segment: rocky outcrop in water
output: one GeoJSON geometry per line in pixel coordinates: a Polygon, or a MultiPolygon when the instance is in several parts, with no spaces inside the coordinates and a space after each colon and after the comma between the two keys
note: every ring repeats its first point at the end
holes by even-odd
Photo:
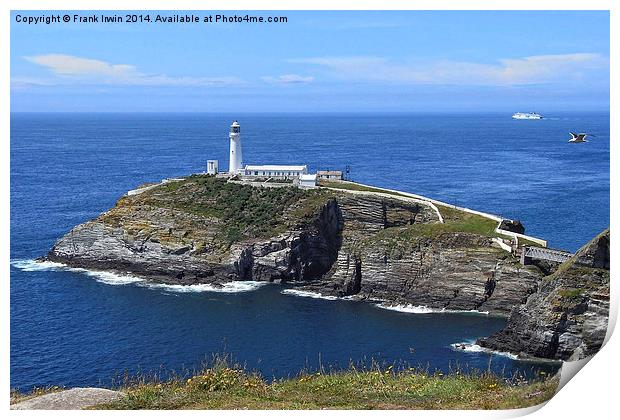
{"type": "Polygon", "coordinates": [[[595,354],[602,346],[606,333],[609,314],[609,283],[610,255],[609,251],[610,231],[606,230],[580,249],[571,260],[564,263],[552,274],[540,280],[539,292],[531,295],[525,304],[518,307],[512,312],[506,327],[490,337],[479,340],[479,344],[488,348],[515,353],[527,357],[536,357],[567,360],[575,360],[595,354]]]}
{"type": "Polygon", "coordinates": [[[341,217],[339,208],[334,199],[328,199],[318,212],[295,229],[267,239],[256,238],[231,244],[230,248],[223,250],[217,234],[217,226],[220,221],[209,218],[202,220],[193,214],[172,209],[145,209],[137,198],[130,203],[124,202],[111,211],[126,210],[123,221],[117,224],[110,222],[110,215],[106,214],[94,220],[77,226],[56,243],[48,255],[49,260],[83,268],[132,273],[146,278],[151,281],[187,285],[206,283],[219,283],[235,280],[274,281],[282,282],[306,280],[319,277],[328,271],[335,260],[340,244],[341,217]],[[146,226],[136,231],[134,226],[136,222],[146,226]]]}
{"type": "Polygon", "coordinates": [[[495,221],[442,208],[445,223],[441,223],[436,209],[419,200],[353,191],[314,190],[305,191],[290,187],[258,188],[235,184],[211,177],[194,176],[182,181],[167,183],[136,195],[123,197],[116,206],[96,219],[77,226],[55,244],[47,259],[73,266],[135,274],[151,281],[188,285],[202,283],[220,284],[227,281],[246,280],[294,283],[303,289],[329,295],[350,296],[396,304],[419,305],[437,309],[486,311],[506,316],[513,306],[523,304],[529,295],[536,291],[542,273],[536,267],[521,267],[516,259],[496,246],[492,239],[495,221]]]}

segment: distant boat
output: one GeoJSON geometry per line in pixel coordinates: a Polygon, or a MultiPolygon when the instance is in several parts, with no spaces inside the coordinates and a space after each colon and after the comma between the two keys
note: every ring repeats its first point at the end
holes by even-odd
{"type": "Polygon", "coordinates": [[[544,118],[540,114],[533,112],[525,113],[521,112],[517,112],[512,115],[513,120],[514,119],[524,119],[529,120],[534,119],[538,120],[544,118]]]}

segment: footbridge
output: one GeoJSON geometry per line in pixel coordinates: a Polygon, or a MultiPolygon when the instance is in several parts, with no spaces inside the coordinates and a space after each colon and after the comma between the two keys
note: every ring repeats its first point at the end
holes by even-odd
{"type": "Polygon", "coordinates": [[[560,263],[562,263],[570,259],[574,254],[564,251],[551,249],[547,248],[543,248],[531,246],[523,246],[521,252],[521,257],[520,255],[522,265],[527,265],[531,264],[533,259],[540,260],[550,261],[560,263]]]}

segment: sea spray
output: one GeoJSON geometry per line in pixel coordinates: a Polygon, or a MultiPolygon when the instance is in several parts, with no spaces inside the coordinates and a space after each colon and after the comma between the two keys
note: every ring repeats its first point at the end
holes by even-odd
{"type": "Polygon", "coordinates": [[[129,274],[122,274],[113,272],[71,267],[65,264],[48,261],[27,259],[20,260],[11,260],[11,265],[23,271],[31,272],[38,271],[66,271],[80,273],[93,278],[98,282],[110,285],[122,285],[133,284],[142,287],[165,290],[169,292],[182,293],[200,293],[204,292],[233,293],[249,292],[257,289],[268,283],[263,282],[249,281],[235,281],[218,284],[207,284],[181,285],[149,282],[148,279],[129,274]]]}
{"type": "Polygon", "coordinates": [[[473,353],[487,353],[509,358],[513,360],[519,360],[519,357],[517,355],[507,352],[498,351],[486,348],[479,345],[474,342],[462,342],[460,343],[454,343],[449,346],[454,350],[459,351],[473,353]]]}
{"type": "Polygon", "coordinates": [[[337,300],[341,298],[335,296],[325,295],[315,292],[293,289],[285,289],[281,291],[282,294],[291,295],[299,297],[302,297],[318,299],[333,300],[337,300]]]}
{"type": "Polygon", "coordinates": [[[404,304],[399,305],[395,305],[383,303],[375,304],[376,307],[383,309],[407,313],[421,314],[436,313],[468,313],[480,315],[489,315],[489,311],[465,310],[453,310],[445,308],[439,309],[430,308],[430,307],[422,305],[404,304]]]}

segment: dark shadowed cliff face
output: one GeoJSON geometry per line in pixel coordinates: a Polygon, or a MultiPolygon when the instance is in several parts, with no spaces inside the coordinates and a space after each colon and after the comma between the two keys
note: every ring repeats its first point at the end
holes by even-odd
{"type": "Polygon", "coordinates": [[[606,333],[609,313],[609,274],[610,263],[609,244],[610,232],[606,230],[580,249],[573,258],[560,266],[557,271],[541,280],[539,292],[529,297],[526,304],[518,308],[511,314],[507,326],[501,331],[488,338],[479,340],[482,346],[529,356],[567,360],[576,360],[596,353],[602,345],[606,333]]]}
{"type": "Polygon", "coordinates": [[[383,301],[387,304],[422,305],[437,309],[486,311],[506,316],[514,306],[524,303],[529,295],[536,291],[542,273],[536,267],[521,267],[516,259],[495,245],[491,239],[496,222],[445,208],[439,209],[446,223],[440,223],[438,211],[426,202],[404,197],[358,191],[302,190],[293,187],[259,188],[204,176],[193,176],[184,180],[161,185],[140,194],[122,197],[116,206],[96,219],[77,226],[57,242],[48,255],[50,260],[85,268],[129,272],[156,282],[183,284],[209,283],[218,284],[229,281],[246,280],[293,283],[304,289],[325,294],[383,301]]]}

